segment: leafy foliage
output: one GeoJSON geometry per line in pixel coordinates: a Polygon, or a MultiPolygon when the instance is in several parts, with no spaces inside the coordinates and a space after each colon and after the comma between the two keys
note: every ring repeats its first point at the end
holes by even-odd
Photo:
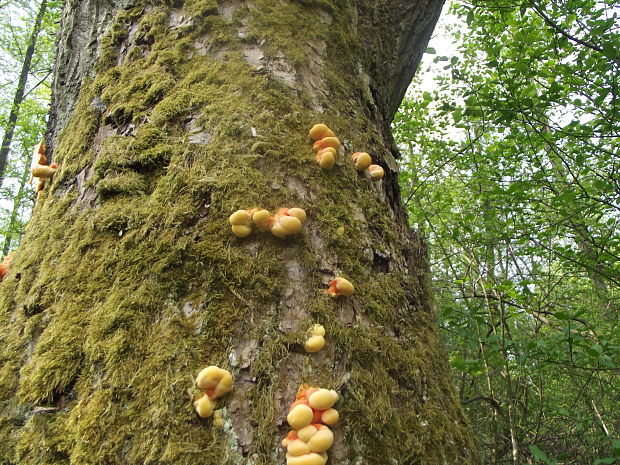
{"type": "MultiPolygon", "coordinates": [[[[617,86],[619,66],[620,28],[613,2],[570,1],[562,2],[531,1],[520,4],[497,1],[452,4],[452,12],[463,22],[450,30],[459,48],[455,56],[434,56],[437,88],[432,92],[418,91],[405,100],[393,126],[404,158],[402,180],[412,223],[424,231],[431,245],[437,300],[463,402],[480,436],[486,463],[615,463],[620,459],[615,440],[620,423],[617,418],[617,374],[620,357],[618,332],[620,268],[619,136],[617,86]]],[[[427,56],[436,55],[436,48],[428,48],[427,56]]]]}
{"type": "MultiPolygon", "coordinates": [[[[36,38],[33,58],[29,68],[24,100],[19,105],[17,122],[12,141],[6,170],[0,191],[0,232],[4,239],[0,249],[4,255],[18,244],[33,205],[34,192],[28,181],[32,147],[40,141],[44,132],[50,96],[50,88],[52,64],[55,47],[55,33],[60,11],[61,1],[48,1],[43,19],[43,26],[36,38]]],[[[40,2],[17,0],[0,5],[0,86],[0,135],[5,136],[9,115],[13,107],[16,88],[25,53],[32,35],[32,24],[39,10],[40,2]]]]}

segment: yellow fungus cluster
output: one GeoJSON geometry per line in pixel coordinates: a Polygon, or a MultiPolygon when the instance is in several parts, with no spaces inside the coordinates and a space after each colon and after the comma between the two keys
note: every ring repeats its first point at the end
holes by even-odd
{"type": "Polygon", "coordinates": [[[313,126],[310,131],[310,138],[314,141],[313,148],[317,153],[316,158],[321,168],[326,169],[332,169],[335,163],[337,152],[341,145],[340,140],[335,136],[334,132],[325,125],[321,123],[313,126]]]}
{"type": "Polygon", "coordinates": [[[342,277],[337,277],[329,282],[329,288],[325,291],[333,298],[337,298],[341,296],[341,295],[346,297],[351,296],[354,292],[354,287],[352,283],[346,279],[342,277]]]}
{"type": "Polygon", "coordinates": [[[364,152],[357,152],[352,155],[352,161],[354,165],[356,170],[362,172],[368,170],[371,178],[373,181],[377,181],[381,180],[384,176],[384,171],[382,167],[378,165],[372,164],[372,158],[368,153],[364,152]]]}
{"type": "Polygon", "coordinates": [[[33,150],[33,156],[31,166],[31,183],[36,177],[36,192],[37,194],[36,199],[38,200],[39,196],[45,185],[45,180],[53,177],[57,169],[57,164],[54,163],[50,165],[47,164],[46,147],[43,142],[38,143],[33,150]]]}
{"type": "Polygon", "coordinates": [[[214,401],[218,398],[223,396],[231,390],[233,385],[233,379],[231,374],[227,370],[214,366],[209,366],[200,371],[195,381],[197,387],[204,391],[196,397],[193,404],[198,415],[202,418],[208,418],[213,414],[214,406],[214,401]]]}
{"type": "Polygon", "coordinates": [[[307,217],[303,208],[282,208],[272,216],[268,211],[264,209],[254,208],[250,210],[239,210],[233,213],[229,218],[233,234],[240,238],[247,237],[255,231],[262,232],[270,231],[276,237],[283,238],[300,232],[307,217]]]}
{"type": "Polygon", "coordinates": [[[327,452],[332,445],[334,440],[333,433],[327,425],[333,425],[339,420],[339,414],[333,407],[339,397],[336,391],[303,386],[299,390],[295,401],[291,405],[287,420],[292,429],[282,443],[282,447],[286,449],[287,465],[325,465],[328,459],[327,452]]]}
{"type": "MultiPolygon", "coordinates": [[[[320,123],[314,125],[310,130],[310,138],[314,141],[313,148],[316,153],[316,159],[322,169],[331,169],[334,167],[338,149],[342,146],[339,140],[334,133],[326,124],[320,123]]],[[[385,171],[380,165],[372,164],[372,157],[366,152],[357,152],[352,155],[352,160],[356,170],[361,172],[368,171],[372,181],[379,181],[384,177],[385,171]]]]}
{"type": "Polygon", "coordinates": [[[325,338],[324,340],[325,332],[325,328],[319,324],[315,324],[310,331],[310,337],[305,341],[304,348],[307,353],[314,353],[320,351],[324,347],[325,343],[325,338]]]}

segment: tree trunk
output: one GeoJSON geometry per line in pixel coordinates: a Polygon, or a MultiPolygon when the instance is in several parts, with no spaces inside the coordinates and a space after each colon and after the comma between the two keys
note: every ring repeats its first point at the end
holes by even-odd
{"type": "MultiPolygon", "coordinates": [[[[27,195],[26,188],[30,174],[30,164],[25,164],[22,168],[22,172],[17,193],[13,199],[13,207],[9,219],[9,223],[2,251],[3,257],[9,254],[13,240],[19,240],[23,232],[24,220],[20,213],[21,209],[23,214],[24,203],[29,202],[29,208],[31,208],[32,202],[32,198],[24,199],[25,195],[27,195]]],[[[24,160],[28,160],[28,156],[24,156],[24,160]]]]}
{"type": "Polygon", "coordinates": [[[6,126],[0,150],[0,186],[2,185],[6,169],[8,157],[19,115],[20,107],[23,101],[25,93],[25,89],[38,36],[41,30],[42,23],[47,7],[47,0],[42,0],[34,23],[24,58],[14,97],[14,99],[6,126]]]}
{"type": "Polygon", "coordinates": [[[427,279],[426,249],[418,236],[411,234],[400,202],[390,123],[440,12],[441,2],[404,0],[190,1],[184,2],[68,0],[63,17],[48,140],[59,171],[40,199],[20,248],[0,289],[0,361],[0,462],[26,464],[272,464],[285,462],[279,443],[287,433],[286,414],[301,382],[338,390],[341,421],[334,429],[336,441],[329,453],[331,464],[478,464],[474,443],[451,383],[450,371],[438,335],[427,279]],[[227,220],[232,211],[260,206],[271,211],[296,205],[309,215],[301,235],[280,240],[266,233],[234,238],[227,220]],[[224,426],[197,417],[192,408],[193,378],[206,365],[228,368],[235,378],[234,390],[216,404],[224,426]],[[315,162],[307,131],[316,122],[326,122],[344,142],[335,169],[323,172],[315,162]],[[387,173],[379,184],[353,170],[350,154],[368,150],[387,173]],[[330,278],[344,274],[357,288],[352,297],[333,300],[324,291],[330,278]],[[302,347],[309,328],[316,323],[325,325],[327,345],[317,354],[306,354],[302,347]]]}

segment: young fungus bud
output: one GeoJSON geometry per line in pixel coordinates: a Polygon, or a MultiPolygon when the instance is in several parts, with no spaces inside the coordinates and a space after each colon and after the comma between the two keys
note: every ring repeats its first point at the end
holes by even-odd
{"type": "Polygon", "coordinates": [[[364,171],[369,168],[372,163],[372,159],[368,153],[364,152],[357,152],[352,155],[352,160],[354,164],[357,171],[364,171]]]}
{"type": "Polygon", "coordinates": [[[312,393],[308,398],[308,402],[311,408],[319,410],[326,410],[332,407],[337,401],[339,397],[338,393],[334,390],[320,389],[312,393]]]}
{"type": "Polygon", "coordinates": [[[327,461],[327,455],[325,452],[317,453],[312,452],[298,457],[291,456],[290,454],[286,454],[287,465],[325,465],[327,461]]]}
{"type": "Polygon", "coordinates": [[[302,226],[301,221],[297,218],[290,216],[284,216],[275,221],[272,227],[271,231],[274,236],[281,238],[291,235],[295,234],[301,231],[302,226]]]}
{"type": "Polygon", "coordinates": [[[316,324],[311,328],[310,333],[311,335],[316,336],[325,336],[326,332],[324,327],[323,326],[319,324],[316,324]]]}
{"type": "Polygon", "coordinates": [[[213,399],[216,399],[226,394],[232,389],[233,381],[232,375],[227,370],[214,366],[210,366],[203,369],[198,375],[195,382],[198,387],[204,391],[207,395],[213,399]]]}
{"type": "Polygon", "coordinates": [[[307,353],[314,353],[320,351],[324,347],[325,343],[324,334],[325,336],[325,328],[321,325],[317,324],[312,327],[310,333],[310,337],[305,341],[304,348],[307,353]]]}
{"type": "Polygon", "coordinates": [[[287,446],[287,453],[295,457],[307,454],[311,451],[309,445],[305,442],[299,439],[296,439],[289,442],[287,446]]]}
{"type": "Polygon", "coordinates": [[[309,425],[312,421],[314,415],[312,410],[309,406],[302,403],[296,405],[293,402],[293,406],[287,416],[287,421],[293,429],[298,430],[303,427],[309,425]]]}
{"type": "Polygon", "coordinates": [[[312,452],[323,452],[328,450],[332,445],[334,440],[334,436],[332,431],[326,426],[322,425],[317,425],[318,431],[307,441],[307,445],[312,452]]]}
{"type": "Polygon", "coordinates": [[[263,232],[267,231],[269,229],[271,218],[271,216],[267,210],[262,209],[254,212],[252,216],[252,220],[256,227],[258,231],[263,232]]]}
{"type": "Polygon", "coordinates": [[[252,218],[248,211],[244,210],[238,210],[232,214],[229,218],[229,222],[231,225],[233,234],[238,237],[242,238],[246,237],[252,233],[252,218]]]}
{"type": "Polygon", "coordinates": [[[309,133],[310,137],[313,141],[317,141],[326,137],[335,137],[335,135],[331,129],[329,129],[327,125],[321,123],[315,125],[311,128],[309,133]]]}
{"type": "Polygon", "coordinates": [[[307,217],[305,210],[304,210],[300,208],[294,207],[288,209],[287,214],[296,218],[299,219],[302,224],[306,221],[307,217]]]}
{"type": "Polygon", "coordinates": [[[293,430],[291,430],[284,439],[283,439],[281,444],[283,448],[287,448],[289,443],[294,440],[298,438],[297,431],[293,430]]]}
{"type": "Polygon", "coordinates": [[[332,147],[337,150],[341,147],[341,143],[337,137],[326,137],[316,141],[313,145],[313,149],[316,151],[329,147],[332,147]]]}
{"type": "Polygon", "coordinates": [[[303,441],[308,442],[317,431],[317,425],[313,424],[304,427],[300,429],[296,432],[297,437],[303,441]]]}
{"type": "Polygon", "coordinates": [[[370,174],[371,180],[376,181],[377,181],[381,180],[384,176],[384,170],[381,166],[372,164],[368,168],[368,170],[370,174]]]}
{"type": "Polygon", "coordinates": [[[330,408],[322,412],[321,418],[321,422],[325,424],[330,426],[336,424],[339,420],[339,412],[333,408],[330,408]]]}
{"type": "Polygon", "coordinates": [[[323,336],[312,336],[307,339],[304,345],[304,348],[307,353],[315,353],[321,350],[325,345],[325,340],[323,336]]]}
{"type": "Polygon", "coordinates": [[[34,147],[33,152],[33,166],[36,164],[47,165],[46,148],[45,144],[42,141],[34,147]]]}
{"type": "Polygon", "coordinates": [[[41,164],[37,164],[32,167],[31,172],[33,177],[42,178],[51,178],[55,173],[57,169],[57,165],[55,163],[49,166],[41,164]]]}
{"type": "Polygon", "coordinates": [[[301,231],[301,228],[306,219],[306,214],[304,210],[300,208],[282,208],[274,217],[274,219],[271,230],[272,234],[277,237],[283,238],[289,235],[295,234],[301,231]]]}
{"type": "Polygon", "coordinates": [[[333,154],[334,158],[337,156],[337,150],[333,147],[326,147],[321,149],[317,152],[317,156],[328,152],[333,154]]]}
{"type": "Polygon", "coordinates": [[[354,291],[354,287],[351,282],[346,279],[341,277],[338,277],[329,282],[329,288],[325,291],[333,298],[337,298],[341,295],[346,296],[351,296],[354,291]]]}
{"type": "Polygon", "coordinates": [[[329,147],[330,148],[322,149],[318,152],[316,157],[320,167],[323,169],[332,169],[335,164],[335,150],[333,148],[329,147]],[[333,152],[327,149],[334,150],[333,152]]]}
{"type": "Polygon", "coordinates": [[[208,395],[202,394],[199,398],[195,400],[193,404],[196,411],[198,415],[202,418],[207,418],[211,416],[213,412],[214,406],[211,400],[208,395]]]}

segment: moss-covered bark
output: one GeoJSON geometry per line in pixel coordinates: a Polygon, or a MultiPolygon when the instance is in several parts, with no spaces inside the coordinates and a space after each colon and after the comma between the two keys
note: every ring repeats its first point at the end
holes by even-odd
{"type": "Polygon", "coordinates": [[[389,122],[440,9],[435,2],[318,0],[234,2],[213,0],[98,2],[67,2],[49,137],[59,171],[45,191],[0,292],[0,464],[272,464],[285,462],[279,444],[287,429],[284,416],[301,382],[339,390],[341,419],[330,455],[332,464],[476,464],[473,441],[450,382],[449,369],[438,338],[426,277],[425,251],[422,242],[411,236],[399,201],[389,122]],[[301,235],[284,241],[265,234],[236,239],[226,220],[233,211],[257,206],[275,210],[286,205],[305,208],[310,219],[301,235]],[[230,369],[236,380],[233,393],[217,402],[225,427],[199,420],[192,410],[192,376],[209,363],[230,369]],[[306,133],[315,122],[326,122],[341,137],[345,149],[334,171],[319,170],[306,133]],[[350,153],[366,150],[387,170],[385,179],[376,185],[351,167],[350,153]],[[333,301],[324,292],[328,279],[344,273],[356,286],[354,297],[333,301]],[[302,347],[309,326],[321,322],[328,332],[326,349],[307,356],[302,347]],[[90,11],[100,21],[88,28],[90,11]]]}

